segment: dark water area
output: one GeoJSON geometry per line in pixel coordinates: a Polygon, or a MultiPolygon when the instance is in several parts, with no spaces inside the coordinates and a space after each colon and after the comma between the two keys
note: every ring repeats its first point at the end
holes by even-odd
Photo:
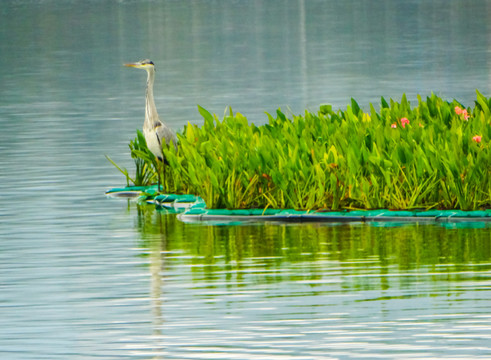
{"type": "Polygon", "coordinates": [[[490,97],[490,3],[486,1],[151,1],[92,1],[10,0],[0,3],[0,325],[0,359],[226,359],[449,358],[475,359],[491,357],[491,232],[488,225],[472,228],[416,224],[386,227],[381,224],[253,224],[234,226],[182,223],[173,215],[128,200],[106,198],[105,190],[126,184],[123,176],[106,160],[105,155],[133,171],[128,144],[143,123],[145,73],[122,67],[123,63],[151,57],[157,68],[155,95],[160,117],[178,132],[188,122],[201,124],[197,103],[220,116],[228,105],[258,125],[278,108],[298,114],[326,103],[343,109],[353,96],[362,107],[379,103],[381,97],[399,99],[404,92],[413,103],[418,93],[425,97],[433,92],[472,107],[476,89],[490,97]]]}

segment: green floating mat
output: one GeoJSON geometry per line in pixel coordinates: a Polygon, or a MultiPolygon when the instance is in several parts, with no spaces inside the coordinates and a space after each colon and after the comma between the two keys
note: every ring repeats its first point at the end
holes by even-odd
{"type": "Polygon", "coordinates": [[[144,197],[145,200],[154,199],[159,199],[160,202],[168,198],[168,201],[175,201],[181,199],[184,201],[189,201],[183,199],[197,199],[198,197],[194,195],[190,195],[186,194],[185,195],[169,194],[159,194],[157,185],[152,185],[150,186],[129,186],[122,188],[114,188],[106,191],[105,194],[110,196],[117,197],[144,197]]]}
{"type": "Polygon", "coordinates": [[[193,208],[203,208],[206,206],[204,201],[199,197],[194,195],[188,194],[161,194],[150,199],[146,199],[146,202],[155,204],[158,207],[180,211],[193,208]]]}
{"type": "Polygon", "coordinates": [[[286,210],[268,209],[235,210],[196,208],[192,208],[177,216],[181,221],[186,222],[215,221],[224,222],[228,221],[232,222],[241,221],[269,221],[292,222],[491,222],[491,210],[477,211],[443,210],[415,211],[368,210],[350,211],[335,211],[331,212],[286,210]]]}
{"type": "Polygon", "coordinates": [[[447,223],[470,222],[491,222],[491,210],[472,211],[450,210],[402,211],[382,210],[328,211],[303,211],[283,209],[239,209],[235,210],[221,209],[207,209],[204,200],[198,196],[187,194],[158,194],[157,185],[147,187],[137,186],[111,189],[106,192],[107,195],[117,197],[130,197],[137,198],[141,201],[153,204],[158,208],[169,209],[179,213],[178,218],[184,222],[199,222],[204,221],[228,223],[251,221],[307,222],[419,222],[447,223]]]}
{"type": "Polygon", "coordinates": [[[136,198],[140,201],[153,204],[158,208],[163,208],[175,210],[179,212],[191,208],[205,208],[205,203],[200,197],[190,194],[161,194],[155,195],[158,193],[158,189],[156,185],[150,186],[136,186],[120,188],[116,188],[106,191],[106,195],[114,197],[132,198],[136,198]]]}
{"type": "Polygon", "coordinates": [[[114,188],[106,191],[105,194],[112,197],[126,197],[135,198],[140,196],[144,193],[153,194],[157,192],[157,186],[156,185],[152,186],[130,186],[122,188],[114,188]]]}

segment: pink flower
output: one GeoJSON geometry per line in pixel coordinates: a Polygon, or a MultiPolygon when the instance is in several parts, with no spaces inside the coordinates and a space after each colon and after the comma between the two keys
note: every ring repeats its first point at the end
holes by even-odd
{"type": "Polygon", "coordinates": [[[392,123],[394,124],[391,124],[391,128],[397,128],[397,124],[396,123],[392,123]]]}
{"type": "Polygon", "coordinates": [[[482,136],[478,135],[476,135],[471,139],[477,143],[480,143],[482,139],[482,136]]]}
{"type": "Polygon", "coordinates": [[[464,120],[468,121],[468,120],[470,116],[467,111],[466,109],[461,109],[460,107],[456,106],[455,109],[455,113],[458,115],[463,115],[461,116],[465,119],[464,120]]]}
{"type": "Polygon", "coordinates": [[[406,124],[409,124],[409,120],[406,118],[401,118],[401,121],[400,119],[402,127],[405,128],[406,124]]]}

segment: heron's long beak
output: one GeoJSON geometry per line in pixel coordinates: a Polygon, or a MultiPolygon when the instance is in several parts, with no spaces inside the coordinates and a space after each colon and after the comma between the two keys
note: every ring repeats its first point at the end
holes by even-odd
{"type": "Polygon", "coordinates": [[[139,67],[139,64],[137,63],[127,63],[125,64],[124,65],[124,66],[129,67],[135,67],[135,68],[139,67]]]}

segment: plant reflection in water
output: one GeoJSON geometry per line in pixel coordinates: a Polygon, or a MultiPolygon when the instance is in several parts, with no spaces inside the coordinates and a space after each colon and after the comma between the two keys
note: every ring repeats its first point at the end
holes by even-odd
{"type": "MultiPolygon", "coordinates": [[[[448,327],[451,335],[461,330],[457,323],[473,317],[482,326],[482,312],[488,302],[483,294],[476,290],[484,287],[491,270],[491,247],[489,241],[489,228],[448,228],[436,225],[418,225],[388,226],[381,224],[294,224],[262,223],[232,226],[181,223],[173,214],[157,211],[154,207],[137,205],[136,227],[141,235],[141,255],[147,257],[151,279],[151,297],[156,343],[164,357],[168,349],[179,348],[181,342],[192,342],[194,351],[205,351],[200,346],[238,347],[237,339],[262,338],[262,332],[271,330],[279,337],[282,332],[303,334],[304,341],[316,341],[311,332],[338,331],[343,334],[351,327],[361,327],[385,345],[409,346],[422,333],[435,341],[440,341],[439,335],[430,331],[431,326],[448,327]],[[406,321],[414,322],[409,335],[399,333],[406,321]],[[376,334],[381,325],[392,336],[380,338],[376,334]],[[210,338],[211,334],[224,331],[226,335],[210,338]],[[452,318],[456,313],[460,314],[457,322],[448,323],[452,318]],[[270,327],[272,322],[278,324],[279,334],[270,327]]],[[[340,338],[329,340],[324,350],[328,350],[340,338]]],[[[363,339],[353,335],[354,344],[363,339]]],[[[481,346],[479,335],[474,345],[481,346]]],[[[269,343],[263,346],[282,346],[269,343]]]]}

